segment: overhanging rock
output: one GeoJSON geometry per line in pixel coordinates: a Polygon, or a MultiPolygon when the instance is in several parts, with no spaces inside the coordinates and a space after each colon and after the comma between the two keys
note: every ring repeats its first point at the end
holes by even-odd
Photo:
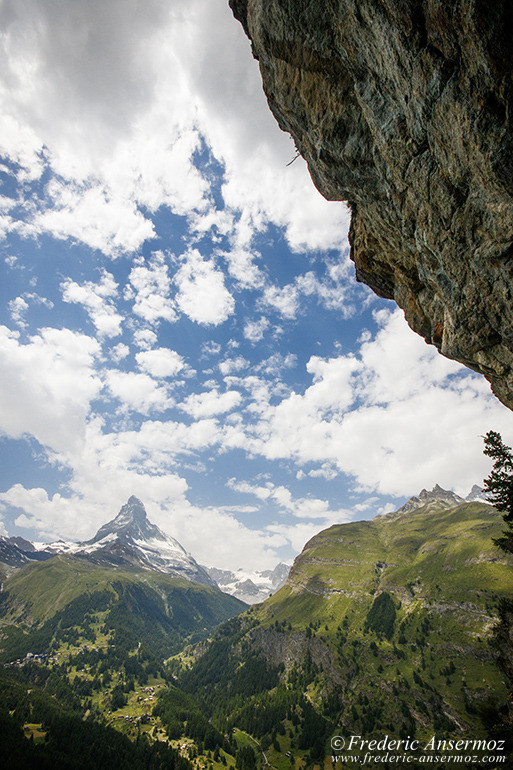
{"type": "Polygon", "coordinates": [[[450,3],[439,0],[230,0],[230,6],[251,40],[254,57],[258,59],[268,103],[281,128],[289,132],[306,161],[315,185],[327,199],[348,201],[352,211],[350,239],[357,277],[384,298],[394,299],[403,310],[410,326],[443,354],[485,375],[501,402],[513,408],[513,138],[512,127],[513,5],[506,0],[456,0],[450,3]]]}

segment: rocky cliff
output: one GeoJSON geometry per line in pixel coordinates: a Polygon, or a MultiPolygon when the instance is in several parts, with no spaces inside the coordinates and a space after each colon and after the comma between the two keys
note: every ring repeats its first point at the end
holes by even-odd
{"type": "Polygon", "coordinates": [[[511,408],[513,404],[513,144],[512,123],[513,5],[505,0],[341,0],[230,0],[230,6],[251,40],[253,53],[258,60],[269,105],[281,128],[291,133],[317,187],[327,199],[348,201],[352,211],[350,239],[357,277],[382,297],[393,299],[401,306],[411,327],[444,354],[486,375],[498,397],[511,408]]]}

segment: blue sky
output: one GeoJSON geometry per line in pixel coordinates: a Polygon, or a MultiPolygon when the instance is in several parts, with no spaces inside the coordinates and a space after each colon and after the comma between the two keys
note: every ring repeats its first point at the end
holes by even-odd
{"type": "Polygon", "coordinates": [[[293,557],[313,534],[332,523],[371,516],[398,507],[405,498],[437,483],[464,494],[489,471],[480,436],[492,427],[513,441],[513,420],[482,378],[443,358],[408,329],[399,310],[356,282],[347,244],[348,212],[343,203],[328,203],[315,191],[290,138],[279,130],[266,105],[248,43],[223,0],[155,0],[151,2],[7,0],[1,5],[0,232],[1,309],[0,330],[1,531],[41,540],[89,538],[133,493],[143,500],[152,519],[181,542],[201,563],[221,567],[266,568],[293,557]]]}

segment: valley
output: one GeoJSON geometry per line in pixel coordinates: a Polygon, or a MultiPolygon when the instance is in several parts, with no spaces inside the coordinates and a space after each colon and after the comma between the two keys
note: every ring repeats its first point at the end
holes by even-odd
{"type": "Polygon", "coordinates": [[[6,729],[22,758],[28,744],[43,757],[60,750],[64,767],[92,766],[86,750],[79,759],[59,733],[59,719],[66,719],[83,732],[101,730],[96,744],[108,748],[112,731],[123,738],[126,752],[143,752],[149,767],[323,768],[352,755],[332,751],[337,736],[392,737],[426,744],[434,734],[453,739],[486,738],[501,732],[500,710],[508,695],[491,641],[498,602],[513,593],[512,558],[499,552],[491,541],[501,532],[501,517],[493,507],[479,500],[466,501],[437,487],[412,498],[400,510],[365,521],[336,525],[311,538],[297,558],[284,587],[262,603],[250,606],[210,585],[150,567],[129,553],[127,528],[149,524],[137,505],[120,529],[125,546],[122,564],[109,562],[113,552],[120,552],[111,536],[109,556],[66,552],[16,567],[4,563],[4,580],[0,597],[0,684],[4,702],[13,704],[3,712],[6,729]]]}

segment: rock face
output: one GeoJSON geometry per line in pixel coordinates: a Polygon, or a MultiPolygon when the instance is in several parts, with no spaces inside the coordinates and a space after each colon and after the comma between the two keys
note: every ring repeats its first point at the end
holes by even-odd
{"type": "Polygon", "coordinates": [[[290,132],[307,163],[314,183],[327,200],[347,200],[352,210],[350,238],[357,279],[368,284],[378,295],[397,301],[412,328],[446,355],[487,376],[497,397],[513,408],[513,135],[512,131],[513,5],[505,0],[456,0],[450,3],[437,0],[230,0],[230,6],[251,40],[253,53],[258,60],[269,105],[282,129],[290,132]]]}
{"type": "Polygon", "coordinates": [[[418,496],[413,496],[397,511],[391,514],[386,514],[387,518],[409,513],[430,504],[438,504],[443,505],[445,509],[457,506],[466,501],[451,491],[445,490],[436,484],[431,491],[423,489],[418,496]]]}
{"type": "MultiPolygon", "coordinates": [[[[156,525],[149,521],[144,505],[137,497],[131,496],[115,518],[103,525],[92,539],[81,543],[60,540],[53,543],[37,543],[34,552],[23,551],[28,560],[33,559],[43,560],[51,558],[58,554],[63,554],[80,557],[94,563],[109,566],[130,566],[157,571],[214,587],[218,586],[204,568],[196,562],[177,540],[161,531],[156,525]]],[[[2,557],[0,541],[0,561],[2,557]]]]}

